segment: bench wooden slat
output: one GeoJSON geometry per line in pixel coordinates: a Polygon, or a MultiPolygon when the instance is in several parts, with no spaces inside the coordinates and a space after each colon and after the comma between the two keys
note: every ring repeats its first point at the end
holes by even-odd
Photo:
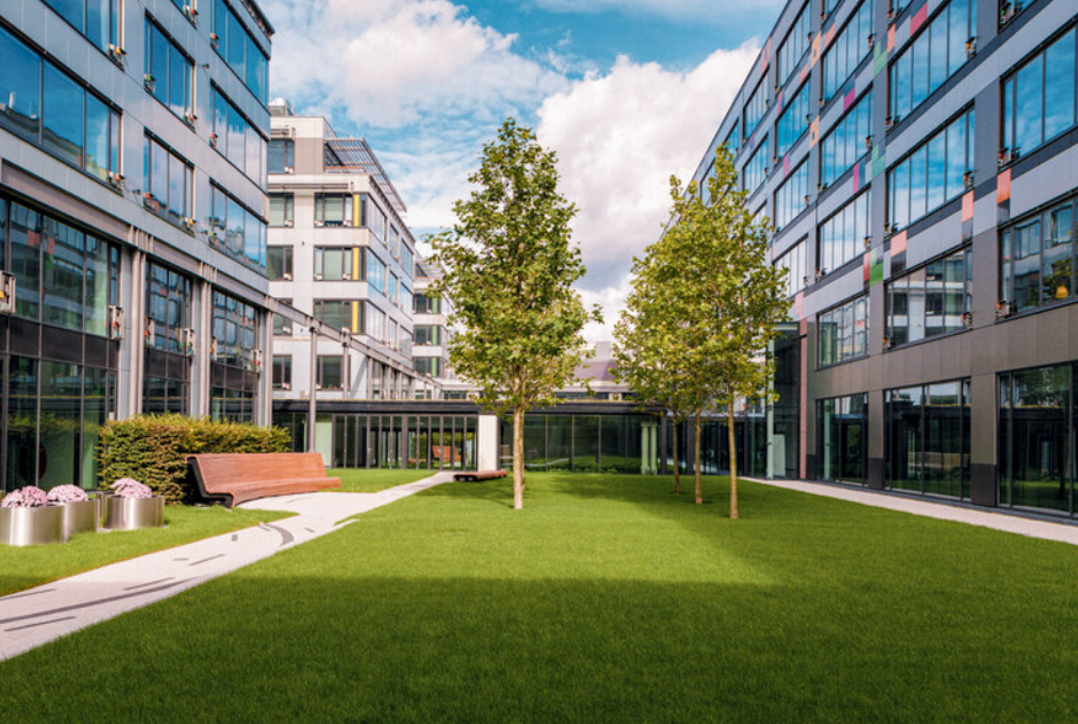
{"type": "Polygon", "coordinates": [[[236,453],[232,454],[204,454],[188,456],[187,460],[190,471],[203,497],[220,501],[230,508],[239,503],[260,498],[294,493],[315,492],[327,488],[340,487],[341,479],[327,477],[321,455],[317,453],[236,453]]]}

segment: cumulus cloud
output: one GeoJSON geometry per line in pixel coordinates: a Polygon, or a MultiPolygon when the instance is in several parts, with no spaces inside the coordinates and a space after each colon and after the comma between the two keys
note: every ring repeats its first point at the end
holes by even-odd
{"type": "Polygon", "coordinates": [[[395,129],[430,117],[500,119],[504,110],[519,107],[534,107],[544,97],[565,87],[564,75],[512,51],[515,35],[503,34],[465,14],[465,8],[446,0],[315,0],[306,4],[289,0],[265,0],[266,12],[279,30],[274,45],[273,92],[309,109],[341,113],[357,124],[395,129]]]}
{"type": "MultiPolygon", "coordinates": [[[[656,64],[638,64],[621,57],[606,75],[594,73],[573,84],[569,90],[548,97],[539,109],[538,140],[558,153],[563,193],[580,208],[573,229],[589,271],[583,285],[588,297],[607,305],[606,332],[616,319],[615,311],[624,301],[632,258],[657,238],[669,211],[669,178],[672,173],[684,181],[693,173],[757,54],[758,48],[754,41],[735,50],[718,50],[693,70],[683,73],[669,71],[656,64]]],[[[592,336],[603,330],[591,329],[592,336]]]]}
{"type": "Polygon", "coordinates": [[[534,5],[550,12],[575,13],[595,13],[607,11],[644,14],[679,20],[700,20],[717,23],[728,22],[731,16],[742,15],[763,10],[772,11],[783,6],[783,0],[744,0],[734,5],[713,0],[535,0],[534,5]]]}

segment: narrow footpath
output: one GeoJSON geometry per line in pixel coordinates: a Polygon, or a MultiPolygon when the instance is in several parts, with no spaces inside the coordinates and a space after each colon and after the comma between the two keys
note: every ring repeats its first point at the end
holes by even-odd
{"type": "Polygon", "coordinates": [[[352,517],[453,479],[451,473],[439,473],[429,478],[376,493],[308,493],[261,499],[240,505],[244,508],[296,512],[295,516],[130,559],[0,598],[0,661],[11,658],[57,638],[129,611],[170,597],[205,582],[337,530],[354,521],[352,517]]]}

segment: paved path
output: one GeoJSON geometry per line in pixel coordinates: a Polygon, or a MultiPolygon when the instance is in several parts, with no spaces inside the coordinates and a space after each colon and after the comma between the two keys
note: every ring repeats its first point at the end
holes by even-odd
{"type": "Polygon", "coordinates": [[[744,478],[753,482],[801,492],[944,520],[959,522],[1042,539],[1078,545],[1078,526],[1065,522],[1027,518],[1008,513],[921,498],[830,484],[799,481],[766,480],[751,478],[744,478]]]}
{"type": "Polygon", "coordinates": [[[349,518],[452,479],[450,473],[441,473],[421,481],[370,494],[325,492],[282,496],[249,502],[239,507],[297,512],[296,516],[138,557],[0,598],[0,661],[11,658],[52,640],[133,609],[154,603],[287,549],[340,529],[351,522],[349,518]]]}

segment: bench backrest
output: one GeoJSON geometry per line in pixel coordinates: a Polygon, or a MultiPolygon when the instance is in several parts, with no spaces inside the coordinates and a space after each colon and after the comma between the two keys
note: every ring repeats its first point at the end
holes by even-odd
{"type": "Polygon", "coordinates": [[[213,492],[216,484],[233,484],[248,481],[286,481],[290,479],[307,479],[327,476],[321,453],[238,453],[236,454],[207,454],[193,455],[188,458],[197,461],[203,484],[208,492],[213,492]]]}

